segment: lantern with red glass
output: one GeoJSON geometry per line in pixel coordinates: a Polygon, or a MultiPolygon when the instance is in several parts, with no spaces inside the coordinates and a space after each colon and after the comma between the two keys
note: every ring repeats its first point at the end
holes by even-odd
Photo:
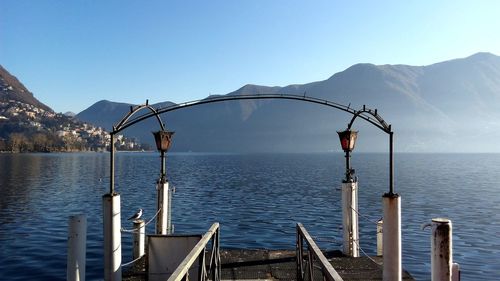
{"type": "Polygon", "coordinates": [[[166,182],[165,160],[165,153],[169,148],[171,146],[172,138],[174,132],[167,131],[163,130],[159,130],[161,131],[153,132],[157,148],[161,153],[161,171],[160,180],[161,184],[166,182]]]}
{"type": "Polygon", "coordinates": [[[346,177],[345,181],[350,183],[353,179],[354,170],[350,168],[350,152],[352,152],[355,146],[355,144],[357,137],[357,131],[352,131],[348,129],[344,131],[337,132],[339,136],[340,141],[343,151],[347,154],[345,155],[346,159],[346,177]]]}

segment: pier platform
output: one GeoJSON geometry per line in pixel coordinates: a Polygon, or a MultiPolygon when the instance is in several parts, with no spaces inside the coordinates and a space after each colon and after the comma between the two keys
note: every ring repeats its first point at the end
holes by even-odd
{"type": "MultiPolygon", "coordinates": [[[[248,281],[259,280],[278,280],[293,281],[297,280],[296,254],[295,250],[278,250],[258,249],[254,250],[244,249],[220,249],[221,265],[221,280],[244,280],[248,281]]],[[[326,251],[324,254],[328,260],[339,274],[344,281],[355,280],[383,280],[382,271],[382,257],[378,256],[372,257],[366,257],[366,256],[355,258],[345,256],[339,251],[326,251]]],[[[123,280],[132,281],[147,280],[145,261],[144,257],[133,266],[129,268],[124,268],[123,280]]],[[[323,281],[320,267],[314,266],[314,280],[323,281]]],[[[403,271],[403,280],[415,280],[408,272],[403,271]]]]}

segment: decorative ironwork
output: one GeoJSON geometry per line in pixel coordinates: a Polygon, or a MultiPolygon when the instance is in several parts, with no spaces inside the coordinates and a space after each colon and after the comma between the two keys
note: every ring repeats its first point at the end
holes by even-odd
{"type": "MultiPolygon", "coordinates": [[[[163,123],[159,116],[160,114],[199,105],[204,104],[235,100],[273,99],[282,99],[303,101],[322,105],[335,108],[344,111],[353,115],[347,129],[350,130],[353,123],[358,117],[370,123],[390,135],[390,140],[389,144],[390,148],[390,175],[389,194],[394,194],[394,181],[393,148],[393,132],[391,126],[386,123],[376,110],[369,109],[365,106],[360,110],[356,110],[350,107],[350,104],[347,106],[334,102],[322,99],[310,97],[303,95],[273,94],[259,94],[255,95],[221,96],[187,102],[168,106],[161,108],[155,109],[148,105],[148,100],[144,106],[131,107],[131,111],[114,127],[111,133],[112,147],[114,142],[114,135],[123,130],[135,124],[152,117],[156,117],[160,124],[161,130],[165,130],[163,123]],[[136,112],[144,108],[148,108],[151,112],[131,118],[136,112]]],[[[111,149],[111,171],[110,192],[114,193],[114,168],[113,149],[111,149]]]]}

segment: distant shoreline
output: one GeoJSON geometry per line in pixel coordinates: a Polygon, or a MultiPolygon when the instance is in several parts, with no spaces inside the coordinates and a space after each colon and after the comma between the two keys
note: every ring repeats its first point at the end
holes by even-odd
{"type": "MultiPolygon", "coordinates": [[[[109,153],[109,151],[87,151],[83,150],[81,151],[29,151],[25,152],[7,151],[0,151],[0,154],[37,154],[41,153],[45,154],[58,153],[109,153]]],[[[139,153],[153,152],[155,151],[151,150],[133,151],[123,150],[117,150],[114,152],[119,153],[125,153],[123,152],[130,153],[139,153]]]]}

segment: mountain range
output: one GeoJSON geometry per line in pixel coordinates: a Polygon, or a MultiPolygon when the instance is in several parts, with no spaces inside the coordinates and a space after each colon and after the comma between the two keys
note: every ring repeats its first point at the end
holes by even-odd
{"type": "MultiPolygon", "coordinates": [[[[227,95],[262,94],[296,94],[325,99],[346,105],[356,109],[364,105],[377,110],[387,123],[392,124],[396,139],[395,150],[403,152],[500,152],[497,140],[500,136],[500,57],[489,53],[478,53],[466,58],[456,59],[425,66],[357,64],[322,81],[282,87],[273,87],[254,85],[246,85],[227,95]]],[[[173,151],[266,152],[339,151],[337,131],[345,129],[351,117],[345,113],[303,102],[276,100],[252,100],[248,101],[230,101],[199,106],[171,112],[161,115],[169,129],[175,131],[173,151]]],[[[129,111],[130,104],[101,100],[78,114],[77,118],[109,129],[129,111]]],[[[361,151],[387,151],[388,143],[385,133],[359,119],[353,127],[360,131],[356,150],[361,151]]],[[[152,142],[151,131],[158,130],[158,126],[153,119],[127,129],[125,134],[137,137],[142,141],[152,142]]],[[[162,108],[168,102],[152,106],[162,108]]]]}
{"type": "MultiPolygon", "coordinates": [[[[441,62],[425,66],[356,64],[322,81],[278,87],[246,85],[226,95],[267,94],[297,94],[329,100],[358,109],[364,105],[375,110],[392,126],[395,136],[395,150],[402,152],[500,152],[500,147],[497,143],[500,136],[500,57],[490,53],[478,53],[468,57],[441,62]]],[[[319,152],[340,150],[336,131],[345,129],[351,118],[349,114],[329,108],[302,102],[282,100],[238,100],[202,105],[162,114],[162,118],[168,129],[175,131],[172,151],[215,152],[319,152]]],[[[130,109],[131,104],[101,100],[76,115],[76,118],[110,130],[130,109]]],[[[0,101],[17,100],[50,111],[50,107],[40,102],[16,78],[0,67],[0,76],[4,86],[0,101]]],[[[353,128],[360,131],[356,151],[388,151],[388,139],[385,133],[362,120],[357,120],[353,128]]],[[[156,121],[151,119],[131,127],[124,132],[126,136],[138,138],[142,142],[153,144],[152,131],[159,130],[156,121]]],[[[163,107],[174,104],[166,101],[152,107],[163,107]]],[[[148,96],[137,98],[145,101],[148,96]]]]}
{"type": "Polygon", "coordinates": [[[0,65],[0,89],[2,89],[2,93],[0,95],[0,101],[4,102],[8,102],[9,100],[13,100],[21,102],[35,106],[46,111],[53,111],[52,109],[35,98],[31,92],[14,76],[10,74],[7,70],[0,65]]]}

